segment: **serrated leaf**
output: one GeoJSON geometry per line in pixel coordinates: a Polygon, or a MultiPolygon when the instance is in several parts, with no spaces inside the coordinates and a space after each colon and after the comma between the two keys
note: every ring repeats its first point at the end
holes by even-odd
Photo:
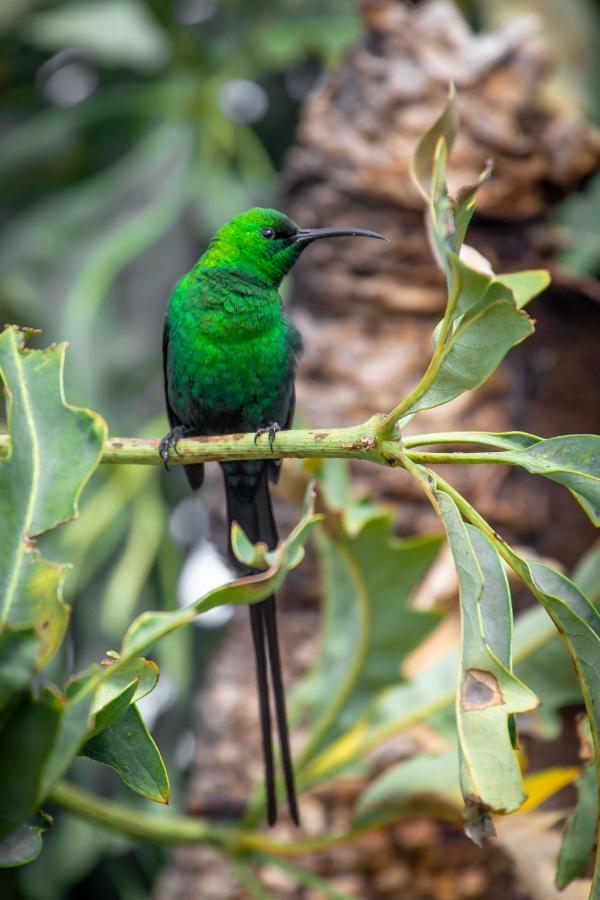
{"type": "Polygon", "coordinates": [[[45,350],[26,349],[24,334],[11,325],[0,334],[0,370],[7,399],[7,414],[11,443],[8,456],[0,463],[0,624],[7,624],[14,628],[34,628],[40,637],[39,665],[46,661],[61,643],[68,620],[68,609],[62,600],[61,586],[67,568],[41,559],[32,538],[75,516],[80,493],[99,461],[106,433],[106,423],[94,413],[68,405],[64,399],[62,381],[65,345],[54,346],[45,350]]]}
{"type": "Polygon", "coordinates": [[[535,709],[539,699],[511,672],[512,612],[507,580],[498,555],[490,541],[476,529],[466,527],[454,502],[449,496],[437,491],[435,495],[447,533],[458,575],[461,606],[461,658],[456,707],[457,724],[459,735],[461,784],[463,795],[468,805],[501,812],[517,810],[525,798],[519,765],[511,743],[508,725],[509,715],[535,709]]]}
{"type": "Polygon", "coordinates": [[[148,799],[161,803],[168,803],[170,792],[168,776],[161,756],[155,743],[150,735],[136,706],[132,704],[126,712],[95,737],[86,742],[80,751],[82,755],[113,768],[130,788],[148,799]]]}
{"type": "Polygon", "coordinates": [[[576,781],[578,797],[576,807],[569,817],[561,845],[556,876],[556,886],[562,890],[576,878],[582,877],[586,874],[597,837],[598,807],[598,790],[596,768],[593,762],[585,765],[581,778],[576,781]]]}

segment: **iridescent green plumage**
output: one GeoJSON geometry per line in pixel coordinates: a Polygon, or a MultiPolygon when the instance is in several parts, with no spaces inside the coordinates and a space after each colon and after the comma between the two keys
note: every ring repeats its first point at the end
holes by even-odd
{"type": "MultiPolygon", "coordinates": [[[[285,215],[274,210],[255,208],[235,217],[219,231],[197,264],[177,285],[170,300],[164,331],[163,354],[167,409],[172,430],[160,444],[161,455],[166,464],[170,450],[181,436],[268,431],[271,443],[277,429],[291,427],[294,410],[294,378],[302,341],[298,331],[286,315],[277,288],[309,242],[319,238],[356,234],[380,238],[376,233],[352,229],[301,229],[285,215]]],[[[268,822],[277,819],[268,678],[270,672],[285,782],[292,819],[298,824],[298,818],[275,617],[275,597],[249,607],[256,658],[260,714],[265,762],[268,822]]],[[[277,534],[269,496],[268,480],[276,480],[280,464],[272,459],[221,463],[224,473],[229,521],[237,520],[252,542],[263,541],[271,548],[277,544],[277,534]]],[[[202,483],[202,465],[186,466],[187,475],[193,488],[202,483]]]]}
{"type": "Polygon", "coordinates": [[[179,282],[172,296],[167,316],[168,350],[166,365],[169,404],[180,423],[203,433],[227,433],[233,431],[251,431],[273,422],[286,423],[291,400],[296,357],[301,347],[300,335],[283,311],[277,288],[283,276],[300,253],[300,246],[276,246],[284,241],[265,240],[260,232],[277,220],[291,232],[297,227],[280,214],[270,210],[252,210],[235,219],[219,232],[194,269],[179,282]]]}

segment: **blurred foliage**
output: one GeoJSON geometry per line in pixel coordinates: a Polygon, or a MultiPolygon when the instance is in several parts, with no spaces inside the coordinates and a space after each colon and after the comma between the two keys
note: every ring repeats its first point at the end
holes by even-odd
{"type": "MultiPolygon", "coordinates": [[[[88,2],[7,0],[0,5],[0,181],[3,187],[0,220],[0,321],[16,321],[43,329],[44,342],[66,339],[71,343],[65,374],[68,397],[102,412],[113,432],[152,436],[165,429],[160,376],[160,337],[166,300],[175,281],[196,259],[214,229],[226,217],[254,203],[267,204],[275,195],[277,167],[292,141],[300,102],[360,32],[355,8],[343,0],[269,3],[237,0],[120,0],[88,2]]],[[[164,480],[153,467],[102,469],[85,494],[85,514],[67,529],[41,537],[40,544],[49,558],[77,563],[65,585],[66,600],[76,600],[69,639],[52,666],[66,674],[100,657],[141,607],[177,608],[175,592],[183,555],[167,533],[167,512],[184,487],[177,479],[164,480]]],[[[27,897],[59,897],[68,885],[83,878],[107,851],[109,860],[94,876],[98,890],[121,896],[133,890],[144,896],[161,852],[151,847],[137,852],[139,873],[116,863],[126,844],[63,817],[49,838],[54,851],[18,874],[27,897]]],[[[163,677],[151,717],[158,717],[158,737],[177,797],[180,777],[189,763],[192,692],[221,633],[191,629],[172,634],[157,649],[163,677]]],[[[80,778],[104,791],[116,789],[111,777],[79,766],[80,778]]]]}

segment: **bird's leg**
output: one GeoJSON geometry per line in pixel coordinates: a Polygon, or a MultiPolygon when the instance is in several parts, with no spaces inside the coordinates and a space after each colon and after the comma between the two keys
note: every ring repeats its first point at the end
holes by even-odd
{"type": "Polygon", "coordinates": [[[180,455],[177,446],[178,441],[186,437],[194,435],[194,429],[180,425],[177,425],[168,432],[161,440],[158,448],[158,452],[163,462],[165,469],[168,471],[169,454],[171,449],[178,455],[180,455]]]}
{"type": "Polygon", "coordinates": [[[255,434],[254,439],[255,444],[257,444],[259,437],[263,434],[268,434],[269,446],[271,452],[273,452],[273,445],[275,436],[277,432],[281,431],[281,426],[276,422],[274,422],[269,425],[258,429],[255,434]]]}

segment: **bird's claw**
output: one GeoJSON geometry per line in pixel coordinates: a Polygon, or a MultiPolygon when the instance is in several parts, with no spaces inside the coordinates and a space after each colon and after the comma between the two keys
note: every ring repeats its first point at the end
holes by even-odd
{"type": "Polygon", "coordinates": [[[274,422],[269,425],[258,429],[255,434],[254,439],[255,444],[257,444],[259,437],[263,434],[268,434],[269,447],[271,452],[273,452],[273,447],[275,436],[281,430],[281,426],[276,422],[274,422]]]}
{"type": "Polygon", "coordinates": [[[171,448],[177,455],[180,455],[177,445],[179,440],[189,435],[190,431],[182,426],[175,426],[168,434],[163,437],[159,443],[158,452],[161,458],[166,471],[169,471],[169,456],[171,448]]]}

